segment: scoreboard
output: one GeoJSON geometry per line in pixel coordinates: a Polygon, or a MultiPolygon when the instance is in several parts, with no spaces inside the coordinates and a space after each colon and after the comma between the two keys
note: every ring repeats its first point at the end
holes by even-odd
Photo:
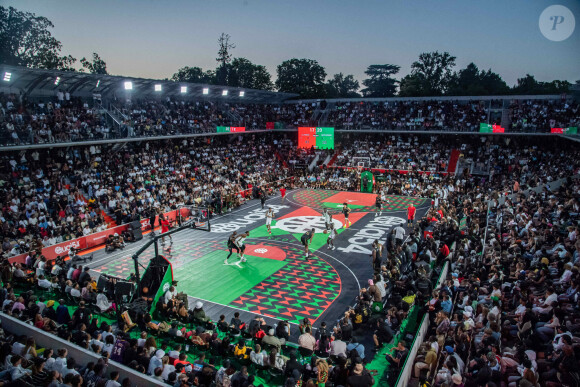
{"type": "Polygon", "coordinates": [[[217,126],[216,130],[218,134],[219,133],[228,133],[245,132],[245,127],[231,127],[221,126],[217,126]]]}
{"type": "Polygon", "coordinates": [[[334,149],[334,127],[298,127],[298,148],[304,148],[308,149],[313,147],[316,149],[334,149]]]}

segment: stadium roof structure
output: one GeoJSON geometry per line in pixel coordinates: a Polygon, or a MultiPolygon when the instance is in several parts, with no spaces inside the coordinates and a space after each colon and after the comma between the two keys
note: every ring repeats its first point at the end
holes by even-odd
{"type": "Polygon", "coordinates": [[[78,72],[28,68],[0,64],[0,91],[26,94],[32,96],[53,96],[60,90],[76,96],[89,97],[99,94],[103,97],[116,96],[122,99],[128,93],[138,98],[167,97],[180,97],[186,99],[218,99],[223,101],[243,103],[280,103],[288,99],[298,96],[297,94],[285,93],[225,86],[172,81],[110,75],[103,75],[78,72]],[[131,89],[127,90],[124,85],[130,81],[131,89]],[[225,96],[223,90],[227,90],[225,96]]]}

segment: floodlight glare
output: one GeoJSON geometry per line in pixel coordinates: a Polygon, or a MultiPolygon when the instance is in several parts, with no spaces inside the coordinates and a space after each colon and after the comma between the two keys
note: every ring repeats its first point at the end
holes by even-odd
{"type": "Polygon", "coordinates": [[[11,75],[13,75],[9,72],[5,72],[3,80],[7,82],[9,82],[11,79],[11,75]]]}
{"type": "Polygon", "coordinates": [[[203,88],[203,95],[208,95],[209,93],[209,88],[203,88]]]}
{"type": "Polygon", "coordinates": [[[58,85],[61,79],[62,78],[58,77],[55,79],[54,85],[58,85]]]}
{"type": "Polygon", "coordinates": [[[157,92],[162,91],[162,85],[160,84],[155,84],[154,89],[157,92]]]}
{"type": "Polygon", "coordinates": [[[240,91],[239,94],[240,97],[244,97],[245,93],[244,91],[240,91]]]}
{"type": "Polygon", "coordinates": [[[100,80],[98,80],[96,86],[96,88],[98,88],[100,84],[100,80]]]}
{"type": "Polygon", "coordinates": [[[222,96],[227,96],[228,94],[228,90],[223,90],[222,92],[222,96]]]}
{"type": "Polygon", "coordinates": [[[124,82],[124,86],[125,90],[132,90],[133,87],[132,82],[128,81],[126,82],[124,82]]]}
{"type": "Polygon", "coordinates": [[[187,93],[187,86],[182,86],[181,89],[181,93],[187,93]]]}

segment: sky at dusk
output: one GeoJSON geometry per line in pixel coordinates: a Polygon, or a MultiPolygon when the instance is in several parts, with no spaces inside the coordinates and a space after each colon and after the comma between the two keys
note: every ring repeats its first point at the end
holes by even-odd
{"type": "Polygon", "coordinates": [[[560,0],[556,3],[542,0],[490,0],[482,1],[460,0],[357,0],[115,0],[1,0],[0,4],[47,17],[54,23],[53,35],[63,43],[63,54],[70,54],[79,59],[96,51],[106,61],[109,74],[161,79],[170,76],[182,66],[198,66],[205,70],[216,68],[217,40],[222,32],[229,33],[236,47],[232,52],[235,57],[245,57],[257,64],[265,65],[275,81],[277,64],[293,57],[315,59],[326,68],[328,76],[340,72],[353,75],[360,81],[365,78],[364,71],[368,65],[389,63],[402,66],[398,78],[410,73],[410,66],[422,51],[447,51],[457,57],[455,71],[473,62],[481,69],[491,69],[500,74],[510,86],[527,73],[535,75],[541,81],[560,79],[574,82],[580,78],[580,0],[560,0]],[[576,17],[576,28],[571,37],[561,42],[549,41],[541,33],[537,22],[544,8],[559,3],[569,8],[576,17]]]}

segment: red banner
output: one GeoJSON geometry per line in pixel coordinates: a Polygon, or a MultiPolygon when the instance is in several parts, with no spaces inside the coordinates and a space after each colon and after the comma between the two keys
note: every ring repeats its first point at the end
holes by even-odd
{"type": "MultiPolygon", "coordinates": [[[[107,237],[116,233],[120,234],[130,227],[127,223],[123,225],[119,226],[89,235],[51,246],[42,249],[42,253],[46,258],[48,260],[54,260],[58,256],[68,256],[68,252],[73,245],[77,249],[83,250],[103,245],[105,242],[107,237]]],[[[25,259],[28,254],[22,254],[8,259],[12,263],[24,263],[25,259]]],[[[177,221],[177,211],[175,210],[168,213],[164,214],[171,224],[177,221]]],[[[141,229],[145,231],[150,229],[150,219],[141,219],[141,229]]],[[[158,217],[156,217],[156,226],[159,222],[158,217]]]]}
{"type": "Polygon", "coordinates": [[[237,132],[245,132],[245,127],[230,127],[230,133],[237,132]]]}
{"type": "Polygon", "coordinates": [[[492,132],[495,133],[503,133],[505,132],[505,128],[504,128],[499,125],[492,125],[492,132]]]}
{"type": "Polygon", "coordinates": [[[275,129],[275,123],[273,122],[266,122],[266,129],[275,129]]]}

